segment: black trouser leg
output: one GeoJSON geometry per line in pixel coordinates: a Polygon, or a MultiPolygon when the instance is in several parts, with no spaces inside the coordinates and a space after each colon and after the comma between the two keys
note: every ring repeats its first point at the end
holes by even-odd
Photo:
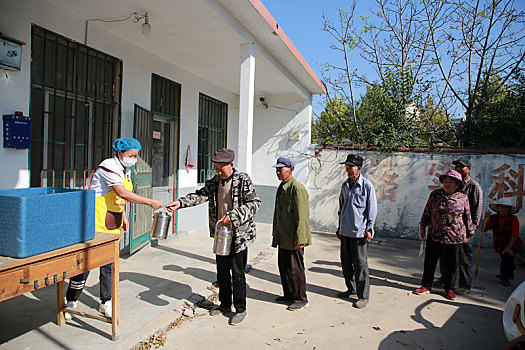
{"type": "Polygon", "coordinates": [[[288,300],[300,301],[307,302],[306,289],[305,267],[304,262],[304,248],[297,250],[287,250],[279,248],[278,257],[278,262],[284,297],[288,300]]]}
{"type": "MultiPolygon", "coordinates": [[[[431,291],[434,277],[435,270],[437,263],[440,258],[442,251],[442,244],[435,242],[428,236],[426,241],[426,245],[424,263],[424,269],[422,278],[421,285],[431,291]]],[[[442,274],[444,273],[443,270],[447,269],[442,267],[442,274]]],[[[441,261],[445,261],[442,258],[441,261]]]]}
{"type": "Polygon", "coordinates": [[[232,276],[233,278],[233,303],[236,309],[236,312],[243,312],[246,308],[246,283],[244,270],[247,262],[247,249],[235,254],[233,243],[230,255],[224,256],[216,255],[217,269],[217,276],[219,287],[219,296],[220,306],[226,308],[231,307],[232,303],[232,276]],[[232,274],[229,273],[231,269],[232,274]]]}
{"type": "Polygon", "coordinates": [[[246,287],[245,270],[247,262],[247,253],[248,249],[247,248],[242,251],[233,255],[231,261],[232,270],[233,290],[233,304],[237,313],[245,312],[246,308],[246,287]]]}
{"type": "MultiPolygon", "coordinates": [[[[364,238],[352,238],[341,236],[341,244],[347,246],[347,248],[341,250],[342,255],[348,253],[352,268],[355,282],[357,297],[360,299],[369,299],[370,290],[368,261],[367,263],[368,256],[368,243],[364,243],[364,238]]],[[[351,277],[345,277],[345,282],[351,277]]],[[[345,261],[349,258],[345,256],[345,261]]],[[[343,258],[342,263],[343,265],[343,258]]]]}
{"type": "Polygon", "coordinates": [[[459,272],[458,270],[459,280],[459,284],[458,282],[459,287],[465,289],[470,290],[472,286],[473,261],[473,257],[471,243],[472,245],[472,240],[469,240],[469,242],[461,244],[461,247],[459,253],[459,259],[458,264],[459,272]]]}
{"type": "Polygon", "coordinates": [[[341,240],[340,250],[340,254],[341,264],[346,286],[348,291],[352,292],[356,292],[356,287],[354,271],[353,263],[351,257],[351,251],[350,247],[351,241],[348,237],[340,236],[341,240]]]}
{"type": "Polygon", "coordinates": [[[283,291],[283,295],[286,300],[293,300],[293,293],[291,279],[292,281],[292,275],[290,267],[290,257],[289,250],[285,250],[280,248],[278,250],[278,266],[282,285],[283,291]]]}
{"type": "Polygon", "coordinates": [[[70,278],[69,285],[66,294],[66,300],[69,301],[77,301],[84,288],[85,284],[86,281],[89,275],[89,271],[85,272],[85,273],[74,276],[70,278]]]}
{"type": "Polygon", "coordinates": [[[111,268],[111,264],[106,264],[108,265],[101,266],[100,269],[99,281],[100,283],[100,295],[101,303],[105,303],[107,301],[111,300],[112,272],[111,268]]]}
{"type": "Polygon", "coordinates": [[[442,256],[445,257],[443,261],[445,269],[443,272],[443,285],[445,290],[454,290],[456,280],[458,271],[458,263],[461,246],[460,244],[443,244],[443,252],[442,256]]]}
{"type": "Polygon", "coordinates": [[[501,278],[504,281],[508,281],[513,278],[514,273],[513,272],[515,268],[514,261],[514,256],[507,253],[502,253],[504,254],[500,254],[501,258],[500,272],[501,278]]]}

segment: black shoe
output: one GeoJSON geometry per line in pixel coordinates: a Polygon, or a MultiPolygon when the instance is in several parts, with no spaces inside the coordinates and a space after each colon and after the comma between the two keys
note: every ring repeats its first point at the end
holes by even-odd
{"type": "Polygon", "coordinates": [[[211,316],[215,316],[220,314],[224,314],[230,312],[231,312],[231,306],[229,307],[223,307],[219,306],[211,310],[210,313],[211,316]]]}
{"type": "Polygon", "coordinates": [[[283,296],[280,296],[275,299],[275,302],[284,304],[288,303],[292,303],[294,301],[291,299],[289,299],[283,296]]]}
{"type": "Polygon", "coordinates": [[[337,295],[338,298],[342,298],[357,297],[357,295],[355,291],[352,291],[348,290],[343,292],[338,292],[337,295]]]}

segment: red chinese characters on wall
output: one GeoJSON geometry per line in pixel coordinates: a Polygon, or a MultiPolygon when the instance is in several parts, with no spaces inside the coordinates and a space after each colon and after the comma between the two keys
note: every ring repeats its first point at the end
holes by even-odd
{"type": "Polygon", "coordinates": [[[375,165],[373,167],[373,171],[370,173],[368,175],[373,183],[376,192],[376,196],[378,200],[384,200],[392,202],[396,202],[396,196],[397,190],[399,186],[396,182],[396,179],[400,176],[395,172],[398,165],[392,161],[380,163],[376,158],[375,165]]]}
{"type": "Polygon", "coordinates": [[[494,184],[488,196],[491,199],[497,200],[506,197],[516,197],[516,205],[518,208],[522,208],[522,197],[525,196],[524,183],[524,168],[525,164],[519,164],[517,171],[513,169],[507,164],[505,163],[492,171],[493,175],[494,184]]]}
{"type": "Polygon", "coordinates": [[[432,163],[432,165],[428,173],[429,175],[433,177],[432,180],[433,184],[432,185],[428,185],[428,189],[430,190],[434,190],[438,189],[442,187],[440,182],[439,177],[448,171],[452,169],[451,166],[452,166],[451,162],[447,162],[441,161],[438,163],[432,163]]]}

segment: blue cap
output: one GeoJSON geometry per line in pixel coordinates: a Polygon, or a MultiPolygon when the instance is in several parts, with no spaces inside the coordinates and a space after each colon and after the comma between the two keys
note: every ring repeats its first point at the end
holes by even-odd
{"type": "Polygon", "coordinates": [[[295,161],[289,158],[285,157],[279,157],[275,165],[273,165],[274,168],[287,167],[295,167],[295,161]]]}
{"type": "Polygon", "coordinates": [[[125,138],[120,138],[115,140],[112,146],[112,147],[115,152],[119,151],[136,150],[140,151],[141,150],[141,146],[140,142],[136,139],[134,138],[129,137],[125,138]]]}

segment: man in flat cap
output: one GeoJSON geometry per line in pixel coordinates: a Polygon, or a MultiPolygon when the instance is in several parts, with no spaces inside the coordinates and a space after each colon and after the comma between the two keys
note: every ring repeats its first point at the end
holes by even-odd
{"type": "Polygon", "coordinates": [[[261,203],[250,178],[247,174],[236,170],[233,165],[235,154],[232,149],[219,149],[212,157],[217,175],[206,181],[205,185],[194,193],[191,193],[172,202],[167,206],[175,209],[191,207],[207,202],[209,203],[209,223],[210,237],[214,236],[215,224],[219,218],[224,224],[233,226],[233,236],[231,250],[228,256],[216,255],[217,271],[217,276],[219,287],[219,297],[220,305],[209,313],[213,316],[231,312],[233,293],[233,305],[236,311],[228,322],[232,325],[236,325],[242,322],[247,315],[246,308],[246,290],[245,269],[247,261],[248,246],[254,242],[256,237],[256,228],[254,217],[261,203]]]}
{"type": "Polygon", "coordinates": [[[340,254],[343,273],[347,290],[338,293],[338,297],[345,298],[356,295],[358,299],[352,306],[361,309],[366,307],[369,301],[370,290],[368,261],[368,244],[374,236],[374,225],[377,213],[377,204],[375,190],[372,184],[359,173],[364,160],[360,155],[349,154],[344,163],[348,178],[342,185],[339,200],[339,225],[335,235],[341,242],[340,254]]]}
{"type": "MultiPolygon", "coordinates": [[[[479,226],[482,215],[482,204],[483,192],[481,186],[476,181],[471,178],[470,173],[472,168],[469,159],[463,157],[453,161],[454,170],[461,174],[464,185],[462,192],[467,195],[469,202],[471,217],[472,222],[475,230],[479,226]]],[[[458,262],[458,288],[456,289],[456,293],[461,295],[466,294],[471,290],[473,269],[472,239],[470,239],[461,245],[458,262]]],[[[440,270],[443,263],[440,258],[440,270]]]]}
{"type": "Polygon", "coordinates": [[[274,167],[278,178],[281,182],[276,193],[272,235],[272,247],[278,247],[278,265],[284,294],[276,299],[277,302],[289,304],[287,309],[291,311],[297,311],[307,307],[308,303],[306,292],[306,284],[304,258],[304,247],[311,245],[310,215],[309,208],[309,195],[304,186],[294,178],[292,174],[296,163],[292,159],[285,157],[279,157],[274,167]]]}

